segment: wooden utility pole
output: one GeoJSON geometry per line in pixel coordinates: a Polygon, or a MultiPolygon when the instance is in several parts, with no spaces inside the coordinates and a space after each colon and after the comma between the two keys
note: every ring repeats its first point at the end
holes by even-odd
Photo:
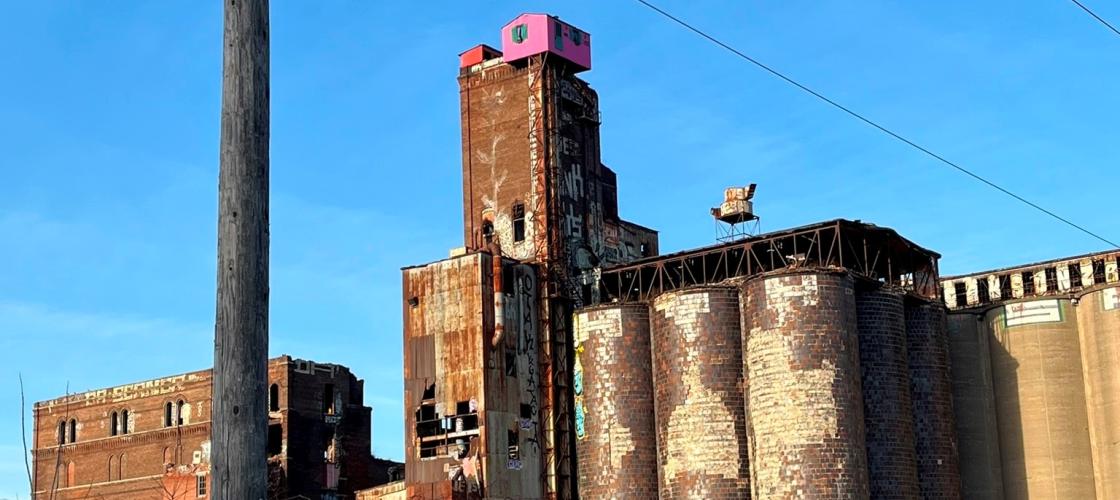
{"type": "Polygon", "coordinates": [[[217,500],[264,500],[267,495],[267,381],[269,262],[269,27],[268,0],[224,0],[224,26],[219,195],[217,297],[213,386],[211,457],[212,499],[217,500]]]}

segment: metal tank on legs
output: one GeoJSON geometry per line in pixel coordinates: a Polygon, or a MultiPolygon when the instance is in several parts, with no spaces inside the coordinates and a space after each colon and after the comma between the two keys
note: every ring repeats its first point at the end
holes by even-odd
{"type": "Polygon", "coordinates": [[[725,499],[750,499],[749,472],[742,385],[742,358],[738,290],[732,287],[704,286],[668,292],[657,297],[651,303],[653,381],[658,457],[659,497],[663,499],[694,498],[725,499]]]}

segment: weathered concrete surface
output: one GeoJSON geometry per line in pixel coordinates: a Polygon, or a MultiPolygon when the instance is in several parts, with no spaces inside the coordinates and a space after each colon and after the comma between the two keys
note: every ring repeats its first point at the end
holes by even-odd
{"type": "Polygon", "coordinates": [[[750,497],[747,439],[745,416],[738,289],[731,287],[698,287],[664,294],[656,298],[651,305],[653,378],[657,441],[660,499],[700,498],[721,499],[744,499],[750,497]]]}
{"type": "Polygon", "coordinates": [[[901,292],[883,289],[858,291],[856,297],[861,390],[863,396],[871,498],[881,499],[919,499],[919,491],[910,390],[910,373],[908,367],[904,306],[901,292]]]}
{"type": "Polygon", "coordinates": [[[1120,498],[1120,288],[1110,287],[1087,293],[1081,297],[1076,308],[1079,328],[1082,365],[1085,384],[1086,405],[1093,459],[1095,483],[1098,499],[1120,498]]]}
{"type": "Polygon", "coordinates": [[[999,306],[985,313],[985,323],[992,333],[992,365],[1005,497],[1011,499],[1095,499],[1095,492],[1085,400],[1080,344],[1072,306],[1067,299],[1040,299],[999,306]],[[1024,317],[1017,307],[1046,312],[1050,306],[1061,318],[1055,321],[1045,316],[1036,315],[1024,317]],[[1012,322],[1027,322],[1011,326],[1007,326],[1009,306],[1012,310],[1012,322]]]}
{"type": "Polygon", "coordinates": [[[778,499],[808,498],[829,499],[867,499],[869,492],[862,396],[861,392],[855,299],[852,278],[842,274],[813,273],[759,277],[747,282],[743,290],[746,302],[743,312],[746,384],[752,492],[753,498],[778,499]]]}
{"type": "Polygon", "coordinates": [[[658,496],[657,457],[651,365],[649,309],[644,303],[595,307],[578,311],[574,327],[576,347],[574,373],[577,449],[580,498],[650,499],[658,496]]]}
{"type": "Polygon", "coordinates": [[[961,466],[962,497],[966,500],[1003,499],[1002,474],[988,332],[983,325],[981,314],[963,313],[949,313],[947,322],[953,390],[953,405],[961,466]]]}

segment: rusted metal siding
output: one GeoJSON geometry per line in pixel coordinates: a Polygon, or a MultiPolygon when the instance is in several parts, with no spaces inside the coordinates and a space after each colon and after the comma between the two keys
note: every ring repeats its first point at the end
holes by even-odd
{"type": "Polygon", "coordinates": [[[574,370],[574,383],[579,484],[579,495],[583,498],[649,499],[658,496],[657,460],[651,366],[649,309],[643,303],[583,309],[576,314],[575,328],[576,356],[574,370]]]}
{"type": "Polygon", "coordinates": [[[852,277],[839,273],[813,272],[805,274],[782,274],[758,277],[747,282],[744,288],[746,303],[742,316],[745,327],[748,424],[751,439],[750,460],[753,498],[801,498],[834,499],[867,498],[869,494],[863,407],[860,382],[856,311],[852,277]]]}
{"type": "Polygon", "coordinates": [[[743,381],[743,372],[738,290],[733,287],[701,287],[667,293],[656,298],[651,305],[653,378],[657,441],[660,499],[689,498],[749,498],[750,491],[743,381]]]}

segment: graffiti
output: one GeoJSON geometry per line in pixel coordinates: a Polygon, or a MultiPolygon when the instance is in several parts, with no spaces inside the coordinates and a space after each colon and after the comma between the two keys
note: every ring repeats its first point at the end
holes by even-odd
{"type": "Polygon", "coordinates": [[[514,470],[522,470],[522,464],[519,459],[509,459],[507,462],[507,469],[514,470]]]}
{"type": "MultiPolygon", "coordinates": [[[[536,307],[535,298],[535,283],[531,274],[523,271],[518,275],[516,290],[519,303],[519,310],[521,314],[517,350],[519,356],[524,362],[524,373],[526,374],[522,388],[524,395],[522,399],[529,407],[529,418],[523,418],[519,424],[521,429],[532,429],[535,425],[534,417],[539,413],[537,364],[536,363],[538,347],[536,332],[536,324],[533,313],[536,307]]],[[[534,451],[540,452],[535,440],[525,440],[534,444],[534,451]]]]}
{"type": "Polygon", "coordinates": [[[586,436],[586,409],[584,405],[584,397],[583,392],[584,384],[581,357],[584,351],[583,345],[577,341],[573,371],[573,381],[575,422],[577,439],[584,439],[586,436]]]}

